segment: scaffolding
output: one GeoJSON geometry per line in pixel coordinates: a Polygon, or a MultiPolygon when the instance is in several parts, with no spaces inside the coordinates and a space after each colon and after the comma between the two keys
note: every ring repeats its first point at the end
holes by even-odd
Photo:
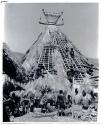
{"type": "MultiPolygon", "coordinates": [[[[80,52],[73,44],[70,40],[68,40],[66,36],[61,31],[57,30],[50,31],[50,28],[49,30],[49,34],[50,38],[49,42],[46,42],[46,44],[44,44],[42,52],[40,57],[38,61],[38,67],[43,66],[45,67],[46,71],[52,74],[56,74],[56,71],[54,69],[54,63],[52,61],[52,57],[55,49],[57,49],[60,53],[62,57],[63,61],[63,65],[65,70],[68,76],[68,72],[71,73],[71,70],[72,68],[75,73],[74,78],[78,81],[83,82],[83,77],[84,79],[86,72],[87,74],[88,67],[90,67],[90,65],[87,60],[85,56],[83,56],[80,52]],[[72,48],[73,50],[73,55],[74,53],[73,58],[70,53],[72,48]]],[[[41,17],[39,23],[45,25],[52,25],[59,26],[64,25],[63,20],[61,24],[58,23],[58,22],[61,17],[63,13],[64,12],[58,13],[54,13],[46,12],[43,8],[42,12],[43,11],[44,16],[46,20],[47,21],[43,22],[41,21],[41,17]]]]}
{"type": "Polygon", "coordinates": [[[63,19],[62,17],[62,22],[60,23],[58,23],[58,21],[61,17],[63,13],[64,12],[58,13],[54,13],[46,12],[43,8],[42,11],[46,20],[46,22],[43,22],[41,17],[39,23],[39,24],[48,25],[54,25],[59,26],[64,25],[63,19]]]}

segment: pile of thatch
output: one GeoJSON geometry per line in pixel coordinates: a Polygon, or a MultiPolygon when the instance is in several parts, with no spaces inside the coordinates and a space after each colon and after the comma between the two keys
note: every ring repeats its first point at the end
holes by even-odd
{"type": "Polygon", "coordinates": [[[71,90],[70,82],[65,78],[62,78],[56,75],[46,74],[43,79],[43,77],[39,77],[39,78],[32,82],[30,82],[25,86],[25,90],[29,92],[30,91],[34,93],[39,93],[43,91],[51,91],[49,90],[53,91],[57,91],[57,93],[60,89],[61,90],[65,91],[70,92],[71,90]]]}

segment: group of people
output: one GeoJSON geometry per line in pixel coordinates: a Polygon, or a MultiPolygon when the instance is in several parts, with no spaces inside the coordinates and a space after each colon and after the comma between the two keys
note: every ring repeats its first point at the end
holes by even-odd
{"type": "Polygon", "coordinates": [[[9,95],[8,98],[3,98],[3,121],[5,122],[9,122],[10,120],[10,116],[15,116],[15,115],[19,108],[20,104],[20,97],[17,96],[13,93],[11,97],[9,95]]]}
{"type": "Polygon", "coordinates": [[[59,116],[64,115],[64,111],[66,108],[70,108],[72,104],[72,99],[71,95],[68,95],[67,100],[68,101],[66,101],[64,93],[62,90],[59,90],[59,93],[54,97],[55,96],[48,97],[46,96],[51,95],[51,91],[50,93],[46,93],[41,97],[36,97],[32,98],[32,97],[28,99],[29,98],[20,98],[18,99],[15,94],[12,94],[12,98],[8,99],[9,100],[4,101],[3,108],[4,112],[3,110],[3,121],[5,122],[10,120],[8,119],[12,116],[16,117],[17,116],[21,116],[29,112],[35,112],[35,110],[39,108],[40,110],[41,108],[41,113],[48,113],[58,110],[58,114],[59,116]]]}
{"type": "Polygon", "coordinates": [[[64,92],[62,91],[64,90],[59,90],[58,94],[54,95],[56,96],[51,95],[52,93],[50,92],[46,93],[41,97],[31,98],[27,100],[28,99],[24,99],[21,104],[20,108],[22,107],[23,114],[29,112],[36,112],[34,111],[38,108],[41,109],[41,113],[49,113],[57,110],[58,112],[58,114],[59,116],[64,115],[64,111],[66,108],[70,108],[72,105],[72,99],[71,95],[68,95],[66,99],[64,92]]]}
{"type": "Polygon", "coordinates": [[[75,100],[78,94],[78,91],[76,87],[75,91],[75,95],[76,95],[75,99],[71,99],[73,98],[72,95],[68,94],[67,97],[64,92],[62,91],[64,90],[59,90],[59,91],[54,98],[54,96],[49,96],[49,99],[47,96],[52,94],[51,92],[47,93],[46,93],[41,97],[40,98],[36,97],[32,98],[32,97],[28,99],[26,98],[18,98],[13,94],[11,99],[5,102],[5,104],[3,104],[4,108],[2,109],[4,110],[3,113],[4,113],[3,118],[4,121],[9,121],[9,117],[13,115],[14,117],[18,115],[19,116],[21,116],[29,112],[34,112],[39,108],[41,113],[48,113],[52,112],[57,111],[58,116],[65,116],[66,114],[65,115],[65,110],[68,109],[72,108],[72,104],[76,104],[77,102],[77,104],[82,106],[82,109],[87,110],[89,106],[92,102],[92,101],[95,97],[94,93],[91,90],[90,94],[91,98],[89,100],[86,95],[87,94],[83,89],[82,94],[82,99],[80,99],[79,103],[75,100]],[[10,110],[9,113],[10,111],[9,115],[8,115],[7,106],[9,107],[8,109],[10,110]]]}

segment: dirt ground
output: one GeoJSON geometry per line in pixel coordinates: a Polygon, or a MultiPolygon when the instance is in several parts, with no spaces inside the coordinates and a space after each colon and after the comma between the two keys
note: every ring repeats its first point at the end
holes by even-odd
{"type": "Polygon", "coordinates": [[[75,121],[75,122],[79,120],[76,120],[71,117],[64,117],[60,116],[62,117],[57,116],[53,116],[41,117],[36,118],[34,117],[34,113],[29,113],[25,115],[20,117],[14,118],[14,122],[69,122],[73,121],[71,122],[75,121]]]}
{"type": "MultiPolygon", "coordinates": [[[[35,114],[30,112],[30,113],[27,114],[23,116],[14,118],[13,121],[14,122],[85,122],[81,120],[82,119],[77,119],[73,118],[70,116],[60,116],[54,115],[50,116],[36,117],[35,118],[35,114]]],[[[87,122],[90,122],[88,121],[86,119],[86,123],[87,122]]],[[[94,122],[93,120],[92,122],[94,122]]]]}

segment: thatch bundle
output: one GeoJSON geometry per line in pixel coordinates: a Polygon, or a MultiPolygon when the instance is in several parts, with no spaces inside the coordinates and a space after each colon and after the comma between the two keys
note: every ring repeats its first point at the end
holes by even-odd
{"type": "Polygon", "coordinates": [[[27,84],[26,88],[28,89],[26,90],[36,91],[34,90],[39,90],[39,92],[41,88],[42,89],[46,87],[47,87],[51,89],[56,91],[61,90],[65,90],[63,91],[67,90],[66,91],[70,88],[70,83],[66,78],[62,78],[56,75],[47,74],[43,77],[45,78],[39,77],[38,79],[31,83],[27,84]]]}

